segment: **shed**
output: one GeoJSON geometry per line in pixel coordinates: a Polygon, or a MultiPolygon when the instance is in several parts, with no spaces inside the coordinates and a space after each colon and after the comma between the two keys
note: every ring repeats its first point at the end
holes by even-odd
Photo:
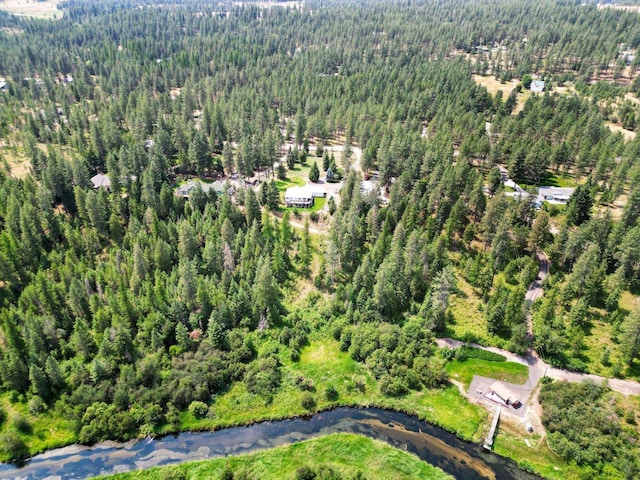
{"type": "Polygon", "coordinates": [[[510,405],[516,408],[520,406],[521,403],[516,394],[510,390],[507,386],[500,382],[494,382],[489,386],[489,391],[499,397],[505,404],[510,405]]]}
{"type": "Polygon", "coordinates": [[[540,93],[544,92],[545,86],[545,82],[541,80],[535,80],[531,82],[530,88],[531,92],[536,93],[540,93]]]}

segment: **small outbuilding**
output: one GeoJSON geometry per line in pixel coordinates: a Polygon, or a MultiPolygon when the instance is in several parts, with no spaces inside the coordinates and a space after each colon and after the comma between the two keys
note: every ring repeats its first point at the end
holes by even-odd
{"type": "Polygon", "coordinates": [[[510,390],[507,386],[500,382],[495,382],[490,385],[489,389],[489,393],[494,395],[498,397],[504,404],[517,408],[521,406],[521,402],[515,393],[510,390]]]}
{"type": "Polygon", "coordinates": [[[545,88],[545,82],[541,80],[535,80],[531,82],[530,88],[531,92],[536,93],[543,93],[545,88]]]}

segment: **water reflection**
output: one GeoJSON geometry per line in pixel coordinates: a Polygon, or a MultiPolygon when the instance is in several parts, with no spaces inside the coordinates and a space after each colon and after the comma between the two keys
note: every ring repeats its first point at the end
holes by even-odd
{"type": "Polygon", "coordinates": [[[0,464],[0,478],[42,479],[48,477],[70,479],[77,479],[138,469],[231,455],[238,455],[292,443],[333,433],[356,433],[384,441],[397,448],[414,453],[423,460],[462,480],[470,479],[529,480],[537,477],[519,469],[514,462],[484,451],[479,445],[467,443],[439,428],[405,414],[373,408],[340,408],[317,414],[308,419],[295,419],[261,423],[250,426],[229,428],[213,432],[186,433],[154,440],[144,440],[127,444],[108,442],[89,447],[73,446],[53,450],[36,456],[23,466],[0,464]]]}

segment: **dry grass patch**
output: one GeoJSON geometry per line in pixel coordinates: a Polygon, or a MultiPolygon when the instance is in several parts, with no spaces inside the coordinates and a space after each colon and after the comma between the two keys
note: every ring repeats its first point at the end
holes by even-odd
{"type": "Polygon", "coordinates": [[[500,89],[503,93],[505,99],[518,84],[519,80],[514,79],[509,82],[505,82],[503,83],[494,76],[482,76],[477,74],[473,75],[473,79],[476,83],[485,87],[493,97],[500,89]]]}
{"type": "Polygon", "coordinates": [[[16,15],[23,16],[46,19],[61,18],[63,14],[63,12],[57,8],[60,0],[45,0],[41,1],[33,0],[4,0],[0,2],[0,9],[16,15]]]}
{"type": "Polygon", "coordinates": [[[608,121],[604,124],[614,133],[621,133],[626,141],[630,141],[634,139],[636,135],[636,132],[630,130],[624,129],[621,125],[608,121]]]}

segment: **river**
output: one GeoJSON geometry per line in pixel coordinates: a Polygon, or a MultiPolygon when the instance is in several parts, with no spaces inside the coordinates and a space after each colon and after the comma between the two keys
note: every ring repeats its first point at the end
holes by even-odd
{"type": "Polygon", "coordinates": [[[335,433],[354,433],[381,440],[397,448],[411,452],[430,464],[435,465],[460,480],[474,479],[525,480],[539,478],[519,469],[513,461],[483,450],[480,445],[464,442],[451,433],[409,415],[375,408],[356,408],[344,407],[316,414],[308,419],[293,419],[260,423],[249,426],[232,427],[212,432],[195,432],[122,444],[107,442],[88,447],[75,445],[45,452],[32,458],[23,466],[0,464],[0,478],[42,479],[47,478],[78,479],[188,461],[243,454],[335,433]]]}

